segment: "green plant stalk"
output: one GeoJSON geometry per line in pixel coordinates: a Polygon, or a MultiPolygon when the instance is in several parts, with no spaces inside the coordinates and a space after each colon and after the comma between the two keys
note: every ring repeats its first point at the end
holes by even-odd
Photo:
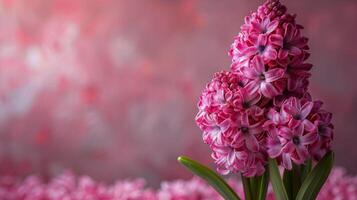
{"type": "Polygon", "coordinates": [[[267,169],[266,170],[263,175],[260,176],[256,176],[249,178],[250,183],[250,187],[251,195],[253,200],[264,200],[266,195],[268,183],[269,181],[269,173],[267,169]]]}
{"type": "Polygon", "coordinates": [[[269,169],[270,179],[272,184],[276,199],[279,200],[289,200],[287,193],[280,175],[276,160],[274,159],[269,159],[269,169]]]}
{"type": "Polygon", "coordinates": [[[310,159],[303,165],[301,165],[301,181],[302,183],[310,172],[311,172],[312,168],[312,159],[310,159]]]}
{"type": "Polygon", "coordinates": [[[292,170],[285,170],[283,176],[283,182],[289,198],[294,200],[301,186],[302,179],[301,174],[301,169],[299,165],[293,164],[293,166],[292,170]]]}
{"type": "Polygon", "coordinates": [[[250,182],[250,178],[246,177],[245,178],[242,174],[241,177],[241,178],[243,186],[245,196],[245,200],[253,200],[252,191],[251,185],[250,182]]]}
{"type": "Polygon", "coordinates": [[[265,173],[261,176],[260,177],[259,183],[258,185],[257,194],[254,199],[261,200],[265,200],[267,192],[269,181],[269,171],[266,166],[266,170],[265,173]]]}
{"type": "Polygon", "coordinates": [[[249,177],[250,187],[251,195],[253,199],[257,199],[259,194],[257,193],[259,193],[259,189],[262,176],[255,176],[250,178],[249,177]]]}

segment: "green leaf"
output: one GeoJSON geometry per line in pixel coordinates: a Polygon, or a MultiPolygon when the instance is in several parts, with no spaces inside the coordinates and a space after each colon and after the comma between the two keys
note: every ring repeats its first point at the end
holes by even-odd
{"type": "Polygon", "coordinates": [[[289,199],[279,172],[279,170],[275,159],[269,159],[269,167],[270,179],[272,184],[276,199],[279,200],[287,200],[289,199]]]}
{"type": "Polygon", "coordinates": [[[244,177],[243,175],[241,176],[244,192],[245,196],[245,200],[253,200],[252,192],[250,182],[250,178],[246,177],[244,177]]]}
{"type": "Polygon", "coordinates": [[[213,171],[207,167],[201,164],[196,161],[192,160],[189,158],[184,156],[180,156],[177,160],[188,169],[193,173],[203,179],[214,188],[217,192],[221,194],[222,197],[227,200],[241,200],[238,196],[234,191],[226,182],[224,182],[226,181],[213,171]]]}
{"type": "Polygon", "coordinates": [[[303,165],[301,165],[301,181],[303,182],[307,176],[311,171],[312,167],[312,159],[310,159],[303,165]]]}
{"type": "Polygon", "coordinates": [[[327,179],[330,172],[332,168],[334,159],[334,155],[333,152],[328,152],[317,164],[312,171],[308,174],[301,187],[296,198],[296,200],[314,200],[317,196],[321,188],[327,179]]]}
{"type": "Polygon", "coordinates": [[[267,191],[268,187],[269,179],[269,171],[266,169],[265,173],[261,176],[260,175],[260,179],[258,183],[259,183],[257,191],[257,198],[254,199],[261,200],[265,200],[266,198],[267,191]]]}
{"type": "Polygon", "coordinates": [[[264,174],[260,176],[256,176],[249,178],[250,182],[250,187],[251,195],[253,200],[265,200],[266,195],[269,181],[269,172],[267,166],[264,174]]]}
{"type": "Polygon", "coordinates": [[[283,182],[289,198],[294,200],[301,186],[301,170],[299,165],[293,164],[293,166],[292,170],[284,170],[283,178],[283,182]]]}

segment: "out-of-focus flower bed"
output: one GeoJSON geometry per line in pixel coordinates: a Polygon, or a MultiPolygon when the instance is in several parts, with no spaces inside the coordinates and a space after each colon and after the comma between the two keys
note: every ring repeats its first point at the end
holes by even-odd
{"type": "MultiPolygon", "coordinates": [[[[143,177],[153,186],[163,180],[169,180],[185,176],[185,171],[175,164],[178,154],[189,154],[193,157],[199,157],[203,163],[209,163],[208,149],[202,142],[199,130],[194,123],[198,95],[213,72],[230,65],[230,59],[227,55],[228,47],[243,21],[243,17],[256,7],[261,1],[234,0],[218,1],[192,0],[155,0],[151,1],[105,0],[0,0],[0,174],[16,173],[22,176],[36,172],[42,175],[52,174],[66,168],[91,176],[98,180],[112,181],[116,178],[143,177]]],[[[305,27],[304,33],[311,38],[311,61],[319,70],[313,72],[312,88],[314,96],[326,100],[327,109],[334,113],[334,122],[337,131],[335,141],[336,163],[347,168],[349,172],[356,173],[357,162],[351,158],[356,157],[355,144],[357,88],[355,77],[357,70],[355,26],[357,4],[355,0],[334,1],[318,0],[301,0],[297,1],[285,1],[292,12],[300,13],[298,19],[305,27]],[[349,152],[349,156],[342,156],[345,152],[349,152]]]]}
{"type": "MultiPolygon", "coordinates": [[[[119,180],[112,184],[105,184],[94,180],[87,176],[78,176],[68,171],[51,179],[47,182],[35,175],[29,176],[23,180],[13,176],[4,176],[0,177],[0,199],[5,200],[85,200],[89,199],[102,200],[221,200],[222,198],[210,187],[202,181],[196,178],[188,180],[179,180],[168,182],[162,182],[160,187],[157,189],[148,188],[145,184],[145,179],[119,180]]],[[[317,200],[353,200],[357,199],[357,176],[347,176],[343,168],[335,168],[318,196],[317,200]]],[[[243,198],[242,184],[238,180],[230,179],[229,183],[237,192],[243,198]]],[[[269,189],[267,199],[273,200],[274,196],[270,187],[269,189]]]]}

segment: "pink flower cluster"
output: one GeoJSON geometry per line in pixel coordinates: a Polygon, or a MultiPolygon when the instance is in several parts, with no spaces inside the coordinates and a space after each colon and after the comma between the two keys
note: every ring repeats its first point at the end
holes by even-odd
{"type": "MultiPolygon", "coordinates": [[[[67,172],[53,178],[47,182],[36,176],[28,176],[25,180],[21,180],[13,176],[0,176],[0,199],[5,200],[85,200],[89,199],[104,200],[224,200],[220,196],[214,189],[197,178],[193,178],[189,180],[177,180],[169,182],[162,182],[160,188],[156,190],[145,187],[145,180],[140,179],[116,181],[113,185],[108,185],[94,181],[90,177],[84,176],[77,177],[73,173],[67,172]]],[[[357,177],[347,176],[344,170],[340,168],[334,168],[318,196],[317,200],[353,200],[357,198],[357,177]]],[[[231,179],[227,181],[231,186],[240,196],[244,196],[242,185],[239,181],[231,179]]],[[[274,200],[274,194],[270,186],[267,195],[267,200],[274,200]]]]}
{"type": "Polygon", "coordinates": [[[118,181],[112,185],[107,185],[97,182],[86,176],[77,177],[69,171],[54,178],[47,183],[45,182],[37,176],[29,176],[24,181],[20,181],[14,177],[8,176],[4,176],[0,178],[0,199],[7,200],[83,200],[87,199],[106,200],[152,200],[156,199],[155,193],[149,189],[145,189],[145,181],[142,179],[118,181]]]}
{"type": "Polygon", "coordinates": [[[313,101],[307,90],[309,81],[311,64],[305,62],[309,56],[307,38],[302,36],[300,32],[303,27],[295,22],[295,15],[286,13],[286,7],[280,4],[279,0],[267,0],[258,10],[245,18],[245,24],[241,26],[241,31],[235,39],[229,53],[232,58],[231,72],[223,71],[215,74],[213,79],[206,87],[198,103],[199,111],[196,117],[196,122],[203,132],[203,139],[213,151],[212,156],[220,173],[239,172],[248,177],[262,174],[268,157],[276,158],[285,169],[292,169],[292,163],[303,164],[309,159],[319,160],[330,148],[333,137],[333,126],[331,122],[331,114],[321,108],[322,101],[313,101]]]}

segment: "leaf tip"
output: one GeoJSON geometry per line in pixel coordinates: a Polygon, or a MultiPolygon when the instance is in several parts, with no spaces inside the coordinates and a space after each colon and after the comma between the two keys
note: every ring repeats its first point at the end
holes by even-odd
{"type": "Polygon", "coordinates": [[[178,162],[181,163],[185,162],[186,158],[185,156],[179,156],[177,159],[178,162]]]}

